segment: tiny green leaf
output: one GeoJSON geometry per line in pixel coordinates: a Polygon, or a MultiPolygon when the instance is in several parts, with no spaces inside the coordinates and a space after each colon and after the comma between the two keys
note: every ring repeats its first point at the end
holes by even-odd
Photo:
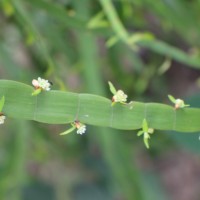
{"type": "Polygon", "coordinates": [[[5,97],[3,96],[0,101],[0,113],[2,111],[5,101],[5,97]]]}
{"type": "Polygon", "coordinates": [[[141,131],[138,131],[137,136],[140,136],[144,133],[143,130],[139,130],[141,131]]]}
{"type": "Polygon", "coordinates": [[[149,41],[154,40],[154,38],[155,38],[153,34],[149,32],[143,32],[145,33],[140,32],[140,33],[138,32],[133,34],[128,38],[128,43],[130,44],[134,44],[140,41],[146,41],[151,40],[149,41]]]}
{"type": "Polygon", "coordinates": [[[73,125],[72,127],[64,132],[60,133],[60,135],[65,135],[70,133],[76,129],[75,125],[74,127],[73,125]]]}
{"type": "Polygon", "coordinates": [[[185,104],[184,107],[190,107],[190,105],[189,104],[185,104]]]}
{"type": "Polygon", "coordinates": [[[106,41],[106,46],[109,48],[116,44],[119,40],[120,39],[116,36],[112,36],[114,37],[109,38],[107,42],[106,41]]]}
{"type": "Polygon", "coordinates": [[[176,99],[171,95],[168,95],[169,100],[173,103],[176,103],[176,99]]]}
{"type": "Polygon", "coordinates": [[[108,83],[110,88],[110,92],[111,91],[114,96],[117,92],[115,88],[111,82],[109,81],[108,83]]]}
{"type": "Polygon", "coordinates": [[[143,131],[144,132],[148,132],[148,124],[145,118],[143,121],[142,127],[143,131]]]}
{"type": "Polygon", "coordinates": [[[144,137],[144,143],[147,149],[149,149],[149,144],[148,140],[150,140],[148,138],[144,137]]]}
{"type": "Polygon", "coordinates": [[[117,102],[112,102],[111,106],[114,106],[116,103],[117,102]]]}
{"type": "Polygon", "coordinates": [[[35,90],[34,91],[32,94],[32,96],[36,96],[41,93],[42,89],[40,88],[39,88],[35,90]]]}
{"type": "Polygon", "coordinates": [[[88,28],[95,29],[93,28],[97,28],[108,27],[109,25],[108,21],[104,20],[104,15],[105,17],[104,11],[103,13],[102,11],[98,13],[93,17],[92,18],[88,23],[88,28]]]}

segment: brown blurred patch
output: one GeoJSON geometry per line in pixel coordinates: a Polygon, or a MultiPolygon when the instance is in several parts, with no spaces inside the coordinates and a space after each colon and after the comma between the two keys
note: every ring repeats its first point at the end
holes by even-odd
{"type": "Polygon", "coordinates": [[[176,150],[178,151],[172,151],[168,152],[160,158],[159,157],[158,163],[156,163],[155,167],[159,172],[161,180],[166,188],[166,189],[171,197],[172,200],[199,200],[200,198],[200,194],[199,190],[200,184],[200,159],[198,155],[195,155],[185,151],[181,150],[176,150]]]}

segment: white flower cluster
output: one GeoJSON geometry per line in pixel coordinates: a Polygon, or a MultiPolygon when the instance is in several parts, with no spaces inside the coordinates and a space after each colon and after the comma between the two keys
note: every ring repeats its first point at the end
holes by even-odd
{"type": "Polygon", "coordinates": [[[114,96],[113,97],[113,101],[116,102],[126,102],[127,100],[127,96],[122,90],[118,90],[114,96]]]}
{"type": "Polygon", "coordinates": [[[185,102],[181,99],[175,99],[172,95],[168,95],[169,100],[176,105],[173,107],[176,109],[188,107],[191,106],[189,104],[185,104],[185,102]]]}
{"type": "Polygon", "coordinates": [[[176,99],[175,102],[175,107],[176,109],[185,107],[185,105],[184,101],[180,99],[176,99]]]}
{"type": "Polygon", "coordinates": [[[4,122],[6,118],[4,115],[0,115],[0,124],[4,124],[4,122]]]}
{"type": "Polygon", "coordinates": [[[81,134],[81,135],[85,133],[86,131],[86,125],[82,125],[78,128],[77,129],[77,134],[81,134]]]}
{"type": "Polygon", "coordinates": [[[35,88],[37,89],[41,88],[42,90],[49,91],[50,89],[51,83],[47,80],[43,79],[39,77],[38,77],[37,81],[36,79],[33,79],[32,83],[35,88]]]}
{"type": "Polygon", "coordinates": [[[86,131],[86,125],[79,122],[80,121],[75,121],[74,124],[77,129],[77,134],[81,134],[81,135],[85,133],[86,131]]]}

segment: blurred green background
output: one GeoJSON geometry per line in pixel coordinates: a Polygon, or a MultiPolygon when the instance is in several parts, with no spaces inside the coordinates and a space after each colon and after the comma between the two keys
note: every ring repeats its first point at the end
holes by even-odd
{"type": "MultiPolygon", "coordinates": [[[[159,1],[145,0],[118,0],[112,1],[98,0],[0,0],[0,78],[14,80],[30,84],[33,78],[42,77],[52,81],[54,89],[84,93],[96,94],[111,98],[107,82],[112,81],[116,88],[121,88],[129,95],[129,99],[140,101],[170,103],[167,99],[167,94],[185,98],[195,107],[200,107],[200,97],[199,93],[200,81],[200,63],[188,65],[187,59],[200,59],[199,53],[200,41],[200,0],[163,0],[159,1]],[[115,20],[123,24],[128,34],[139,33],[142,42],[150,40],[149,45],[139,46],[127,44],[116,31],[114,25],[115,20]],[[158,48],[154,53],[156,43],[150,39],[152,36],[187,53],[189,58],[185,53],[182,60],[178,59],[176,52],[169,48],[163,50],[158,48]],[[118,18],[114,14],[114,21],[110,20],[108,15],[112,15],[114,11],[118,18]],[[147,33],[143,39],[142,32],[147,33]],[[109,4],[113,10],[109,10],[109,4]]],[[[62,137],[58,134],[66,129],[68,125],[49,125],[35,122],[7,119],[5,125],[1,126],[0,143],[0,199],[5,200],[159,200],[196,200],[200,199],[199,187],[200,149],[199,133],[155,132],[150,141],[150,150],[146,149],[141,138],[136,137],[136,131],[120,131],[109,129],[89,126],[85,135],[81,136],[74,133],[62,137]]]]}

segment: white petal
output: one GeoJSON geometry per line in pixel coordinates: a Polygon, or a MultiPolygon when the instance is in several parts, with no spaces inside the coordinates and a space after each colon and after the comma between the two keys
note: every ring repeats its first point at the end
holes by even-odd
{"type": "Polygon", "coordinates": [[[32,80],[32,84],[34,87],[38,87],[39,85],[38,80],[34,79],[32,80]]]}
{"type": "Polygon", "coordinates": [[[3,114],[1,117],[0,115],[0,124],[4,124],[4,122],[6,118],[3,114]]]}
{"type": "Polygon", "coordinates": [[[77,134],[81,134],[81,136],[84,132],[85,134],[86,128],[86,127],[87,126],[84,125],[80,126],[77,130],[77,134]]]}

